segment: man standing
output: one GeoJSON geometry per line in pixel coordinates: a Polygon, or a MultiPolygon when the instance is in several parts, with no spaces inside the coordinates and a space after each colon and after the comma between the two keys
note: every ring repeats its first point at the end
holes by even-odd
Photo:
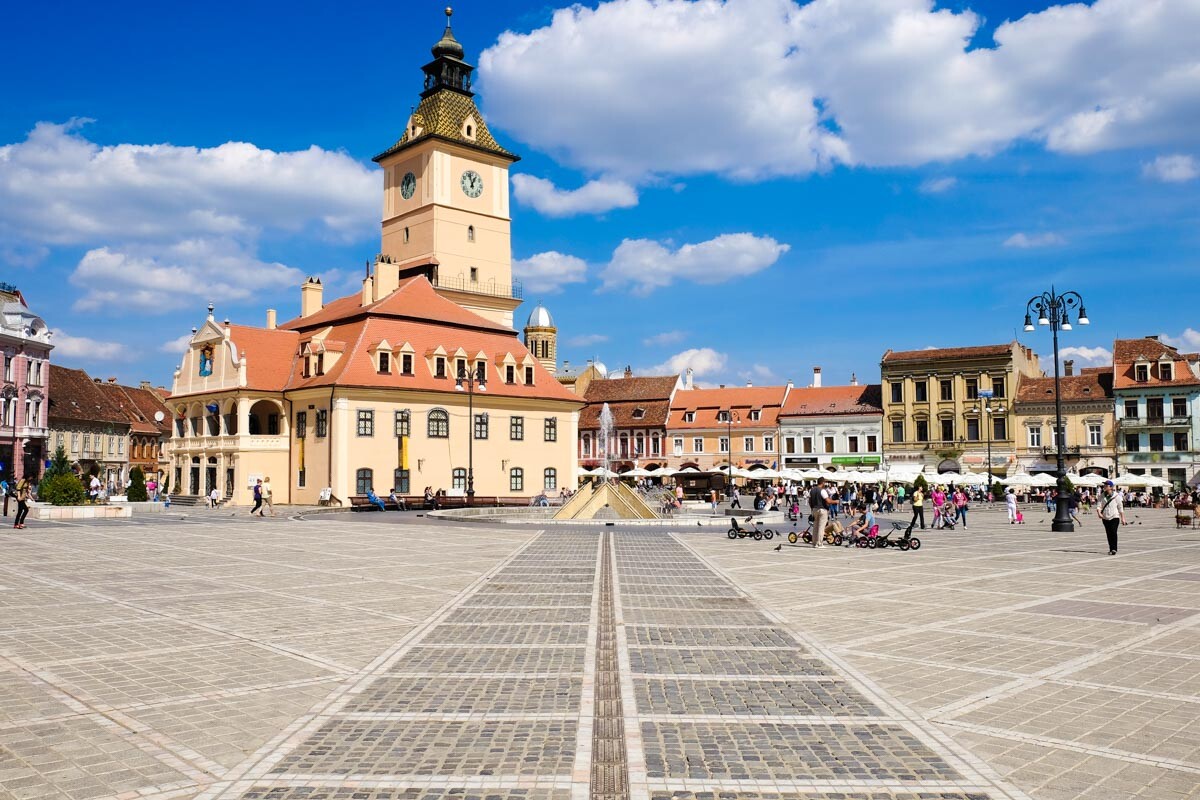
{"type": "MultiPolygon", "coordinates": [[[[264,512],[270,512],[271,516],[274,516],[273,505],[273,494],[270,482],[270,478],[266,477],[262,483],[261,494],[264,507],[264,512]]],[[[260,516],[265,516],[265,513],[260,512],[260,516]]]]}
{"type": "Polygon", "coordinates": [[[829,520],[828,502],[829,498],[825,485],[825,478],[819,478],[809,495],[809,505],[813,518],[812,536],[813,548],[824,548],[823,535],[829,520]]]}
{"type": "Polygon", "coordinates": [[[258,479],[253,489],[254,505],[250,513],[251,517],[257,513],[262,517],[261,509],[263,502],[263,483],[262,479],[258,479]]]}
{"type": "Polygon", "coordinates": [[[1114,484],[1111,480],[1105,482],[1102,488],[1102,498],[1096,511],[1104,526],[1109,547],[1109,555],[1116,555],[1118,548],[1118,532],[1119,526],[1126,523],[1123,511],[1123,502],[1119,493],[1115,492],[1114,484]]]}

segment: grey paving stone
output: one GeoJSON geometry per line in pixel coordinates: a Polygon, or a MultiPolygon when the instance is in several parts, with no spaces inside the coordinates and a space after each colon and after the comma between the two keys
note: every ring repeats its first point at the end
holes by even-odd
{"type": "Polygon", "coordinates": [[[695,724],[643,722],[641,726],[648,777],[711,780],[889,780],[894,781],[959,780],[963,777],[944,760],[902,728],[880,724],[844,726],[760,723],[729,723],[695,724]]]}
{"type": "Polygon", "coordinates": [[[659,678],[636,678],[634,682],[638,712],[642,714],[713,715],[725,716],[746,715],[872,716],[878,716],[883,712],[854,688],[841,681],[732,680],[711,680],[659,678]]]}
{"type": "Polygon", "coordinates": [[[271,769],[273,774],[368,775],[434,775],[462,777],[488,775],[532,776],[569,776],[575,755],[575,721],[555,720],[464,722],[439,720],[427,721],[380,721],[336,720],[326,724],[271,769]]]}
{"type": "Polygon", "coordinates": [[[580,706],[582,677],[526,678],[485,678],[438,676],[434,677],[389,677],[377,679],[345,707],[345,712],[436,713],[575,713],[580,706]]]}
{"type": "Polygon", "coordinates": [[[586,607],[540,608],[521,608],[461,607],[451,612],[446,618],[444,622],[458,624],[468,623],[483,624],[515,624],[566,623],[585,624],[589,622],[591,609],[586,607]]]}
{"type": "MultiPolygon", "coordinates": [[[[767,626],[772,624],[771,620],[756,610],[743,608],[726,610],[701,610],[689,612],[686,621],[698,625],[730,625],[767,626]]],[[[678,624],[680,617],[679,610],[667,608],[630,608],[626,607],[623,612],[624,622],[628,624],[659,625],[668,626],[678,624]]]]}
{"type": "Polygon", "coordinates": [[[752,650],[724,650],[629,648],[630,667],[634,673],[695,675],[699,674],[761,676],[796,675],[830,675],[832,670],[822,660],[804,657],[792,651],[752,650]]]}
{"type": "Polygon", "coordinates": [[[656,645],[729,648],[774,647],[788,647],[803,653],[804,648],[787,632],[774,628],[746,628],[742,629],[711,627],[655,626],[631,625],[626,627],[626,636],[630,646],[652,646],[656,645]]]}
{"type": "Polygon", "coordinates": [[[911,792],[869,791],[827,792],[785,792],[781,793],[767,792],[751,792],[737,791],[693,792],[689,791],[661,792],[650,792],[650,800],[989,800],[989,795],[985,793],[950,791],[911,792]]]}
{"type": "Polygon", "coordinates": [[[584,647],[514,648],[477,646],[469,647],[422,647],[412,648],[389,669],[391,673],[566,673],[577,673],[583,671],[585,652],[584,647]]]}
{"type": "Polygon", "coordinates": [[[540,624],[516,625],[452,625],[444,624],[431,629],[422,640],[423,644],[450,644],[459,645],[468,644],[491,645],[586,645],[588,630],[587,625],[562,625],[540,624]]]}
{"type": "Polygon", "coordinates": [[[468,789],[428,788],[422,789],[342,787],[338,788],[303,786],[289,786],[285,787],[257,788],[241,794],[241,800],[570,800],[570,790],[534,789],[468,789]]]}

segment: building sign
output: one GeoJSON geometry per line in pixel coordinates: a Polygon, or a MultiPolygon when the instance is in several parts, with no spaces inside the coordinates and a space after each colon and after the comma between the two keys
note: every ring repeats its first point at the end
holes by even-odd
{"type": "Polygon", "coordinates": [[[881,461],[881,456],[836,456],[831,458],[831,463],[835,465],[844,466],[880,465],[881,461]]]}
{"type": "Polygon", "coordinates": [[[819,463],[817,457],[784,456],[783,460],[785,467],[789,468],[802,467],[816,467],[819,463]]]}

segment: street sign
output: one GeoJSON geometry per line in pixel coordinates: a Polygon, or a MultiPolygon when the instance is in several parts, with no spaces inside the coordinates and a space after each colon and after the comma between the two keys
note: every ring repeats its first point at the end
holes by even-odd
{"type": "Polygon", "coordinates": [[[994,390],[979,390],[977,393],[978,397],[983,398],[994,398],[994,390]]]}

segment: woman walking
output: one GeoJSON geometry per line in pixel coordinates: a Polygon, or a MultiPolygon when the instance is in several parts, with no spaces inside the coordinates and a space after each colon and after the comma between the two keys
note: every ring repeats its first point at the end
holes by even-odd
{"type": "Polygon", "coordinates": [[[952,498],[955,509],[956,519],[962,523],[964,531],[967,527],[968,496],[962,487],[957,487],[954,492],[952,498]]]}
{"type": "Polygon", "coordinates": [[[17,510],[14,527],[16,529],[21,529],[25,528],[25,520],[29,512],[28,502],[29,502],[31,489],[29,481],[23,477],[16,485],[17,510]]]}
{"type": "Polygon", "coordinates": [[[919,486],[915,486],[912,493],[911,499],[911,503],[913,511],[909,529],[911,530],[918,521],[920,522],[920,529],[924,530],[926,528],[924,516],[924,492],[919,486]]]}
{"type": "Polygon", "coordinates": [[[1120,494],[1114,491],[1114,482],[1106,481],[1102,489],[1102,499],[1097,509],[1097,513],[1104,526],[1109,547],[1109,555],[1116,555],[1118,548],[1118,532],[1119,526],[1126,523],[1123,510],[1123,502],[1120,494]]]}
{"type": "Polygon", "coordinates": [[[1005,501],[1008,518],[1010,524],[1016,524],[1018,519],[1017,500],[1015,492],[1012,487],[1007,487],[1005,494],[1005,501]]]}

